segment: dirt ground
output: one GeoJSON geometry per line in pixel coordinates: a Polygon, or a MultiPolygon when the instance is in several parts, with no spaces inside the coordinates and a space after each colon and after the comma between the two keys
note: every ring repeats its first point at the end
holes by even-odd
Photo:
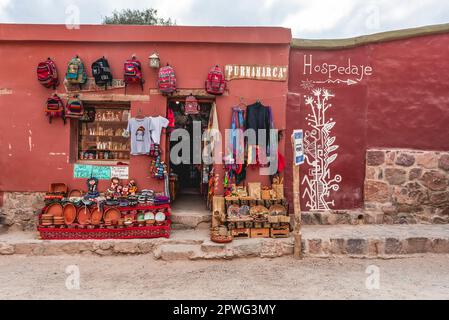
{"type": "Polygon", "coordinates": [[[153,260],[151,256],[125,256],[111,257],[77,256],[43,257],[0,256],[0,299],[258,299],[449,299],[449,256],[443,255],[423,255],[425,256],[394,260],[308,259],[299,262],[292,258],[262,259],[240,259],[232,261],[188,261],[166,262],[153,260]],[[71,265],[79,266],[80,277],[80,290],[69,290],[66,286],[67,273],[66,268],[71,265]],[[366,270],[369,265],[379,266],[380,284],[379,290],[368,290],[365,283],[368,276],[366,270]]]}

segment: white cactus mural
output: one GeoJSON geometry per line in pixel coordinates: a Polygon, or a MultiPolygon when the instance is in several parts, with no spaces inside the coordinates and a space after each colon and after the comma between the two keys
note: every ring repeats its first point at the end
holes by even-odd
{"type": "Polygon", "coordinates": [[[332,191],[338,191],[340,188],[339,184],[342,180],[341,174],[332,176],[331,171],[331,164],[337,159],[339,146],[335,145],[336,137],[332,135],[332,130],[336,123],[332,118],[327,119],[326,114],[327,110],[333,106],[329,100],[335,96],[329,90],[323,89],[312,89],[312,95],[305,96],[305,105],[311,108],[311,113],[307,115],[306,119],[311,130],[305,131],[304,138],[304,149],[306,157],[306,162],[312,167],[304,178],[301,184],[305,186],[303,196],[307,200],[306,205],[311,211],[328,210],[335,205],[334,201],[329,200],[332,191]]]}

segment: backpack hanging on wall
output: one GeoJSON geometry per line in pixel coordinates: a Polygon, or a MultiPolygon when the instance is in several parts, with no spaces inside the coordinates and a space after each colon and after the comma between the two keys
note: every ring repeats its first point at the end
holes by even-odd
{"type": "Polygon", "coordinates": [[[128,84],[139,83],[141,86],[143,92],[144,89],[143,85],[144,83],[141,64],[139,60],[138,61],[134,55],[132,58],[125,61],[124,66],[124,73],[125,91],[125,95],[128,84]]]}
{"type": "Polygon", "coordinates": [[[186,98],[186,100],[184,110],[186,115],[195,114],[199,114],[199,106],[198,101],[192,94],[186,98]]]}
{"type": "Polygon", "coordinates": [[[97,86],[104,86],[106,91],[108,84],[112,86],[113,77],[110,68],[109,64],[107,59],[103,56],[103,57],[95,61],[92,65],[92,74],[94,78],[95,82],[97,86]]]}
{"type": "Polygon", "coordinates": [[[56,65],[49,57],[47,60],[39,63],[37,69],[37,76],[38,80],[41,84],[47,88],[51,88],[55,89],[59,85],[59,81],[58,76],[56,65]]]}
{"type": "Polygon", "coordinates": [[[73,97],[68,99],[66,106],[65,115],[66,118],[75,118],[79,119],[83,117],[84,111],[83,103],[82,102],[78,97],[79,96],[75,96],[73,97]]]}
{"type": "Polygon", "coordinates": [[[218,95],[222,95],[224,92],[226,88],[226,83],[223,71],[222,70],[217,64],[216,66],[211,68],[208,74],[208,76],[206,82],[206,90],[209,94],[218,95]]]}
{"type": "Polygon", "coordinates": [[[169,65],[167,63],[167,66],[160,68],[159,72],[158,81],[158,86],[160,91],[164,94],[170,94],[176,91],[177,87],[176,88],[176,83],[177,83],[174,69],[169,65]]]}
{"type": "Polygon", "coordinates": [[[64,125],[66,122],[64,108],[64,104],[61,98],[56,94],[54,94],[54,95],[47,99],[45,110],[45,112],[49,119],[49,122],[52,123],[52,119],[55,117],[60,117],[63,119],[64,125]]]}
{"type": "Polygon", "coordinates": [[[84,64],[81,59],[77,56],[75,58],[71,59],[68,65],[66,74],[66,78],[69,84],[75,85],[79,85],[81,90],[81,86],[87,81],[87,75],[84,64]]]}

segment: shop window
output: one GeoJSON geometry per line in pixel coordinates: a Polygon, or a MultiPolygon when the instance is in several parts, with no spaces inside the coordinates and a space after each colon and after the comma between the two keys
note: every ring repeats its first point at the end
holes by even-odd
{"type": "Polygon", "coordinates": [[[77,159],[84,162],[105,161],[115,162],[126,161],[130,160],[130,143],[129,138],[124,137],[123,134],[127,127],[130,110],[130,106],[126,104],[91,104],[85,103],[86,114],[90,115],[89,119],[83,119],[78,121],[78,152],[77,159]]]}

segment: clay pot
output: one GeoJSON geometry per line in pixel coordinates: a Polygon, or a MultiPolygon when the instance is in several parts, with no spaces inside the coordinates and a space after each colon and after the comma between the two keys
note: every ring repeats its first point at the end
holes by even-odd
{"type": "Polygon", "coordinates": [[[70,225],[74,223],[77,217],[77,211],[76,207],[72,204],[68,204],[64,207],[63,211],[64,221],[66,225],[70,225]]]}
{"type": "Polygon", "coordinates": [[[77,219],[79,224],[82,225],[86,225],[90,224],[91,218],[91,213],[88,207],[82,207],[78,209],[78,214],[77,219]]]}
{"type": "Polygon", "coordinates": [[[51,215],[54,217],[62,217],[63,215],[63,208],[61,204],[57,203],[53,203],[46,208],[45,213],[47,215],[51,215]]]}
{"type": "Polygon", "coordinates": [[[117,224],[118,222],[121,218],[121,213],[118,209],[114,208],[109,208],[104,214],[104,220],[106,224],[106,222],[109,224],[117,224]]]}
{"type": "Polygon", "coordinates": [[[96,226],[100,225],[102,221],[103,215],[99,209],[100,208],[94,208],[91,214],[91,221],[92,225],[96,225],[96,226]]]}

